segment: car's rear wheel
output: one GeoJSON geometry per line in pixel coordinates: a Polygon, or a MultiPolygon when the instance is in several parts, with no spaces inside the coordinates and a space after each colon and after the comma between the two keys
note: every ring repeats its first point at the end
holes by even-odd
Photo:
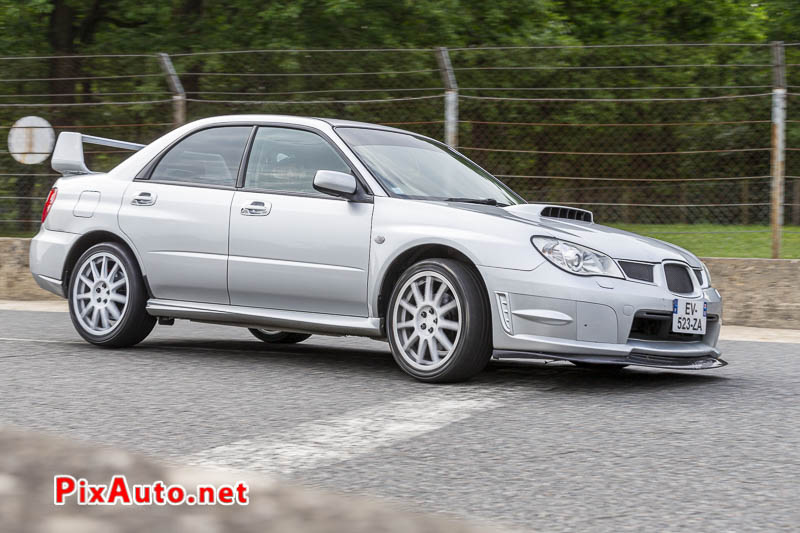
{"type": "Polygon", "coordinates": [[[148,336],[157,321],[146,312],[147,293],[138,264],[127,249],[116,243],[103,243],[91,247],[79,258],[72,271],[68,288],[70,316],[77,331],[87,341],[98,346],[119,347],[135,345],[148,336]]]}
{"type": "Polygon", "coordinates": [[[250,328],[249,331],[257,338],[267,343],[276,344],[293,344],[301,342],[309,338],[312,335],[299,333],[285,332],[273,330],[250,328]]]}
{"type": "Polygon", "coordinates": [[[453,382],[468,379],[481,371],[489,361],[492,354],[490,308],[477,273],[466,264],[450,259],[429,259],[418,262],[406,270],[394,287],[387,314],[387,332],[394,359],[405,372],[422,381],[431,382],[453,382]]]}

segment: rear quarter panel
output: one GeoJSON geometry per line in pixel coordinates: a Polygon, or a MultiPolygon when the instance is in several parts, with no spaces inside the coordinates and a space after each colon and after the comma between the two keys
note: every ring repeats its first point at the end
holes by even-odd
{"type": "Polygon", "coordinates": [[[87,175],[61,177],[54,185],[58,189],[57,197],[43,226],[48,230],[83,235],[97,231],[110,232],[126,242],[136,255],[141,267],[142,262],[135,248],[119,227],[118,214],[124,192],[130,184],[130,180],[111,179],[107,174],[91,174],[87,175]],[[97,193],[93,197],[99,196],[96,201],[78,203],[83,193],[97,193]]]}

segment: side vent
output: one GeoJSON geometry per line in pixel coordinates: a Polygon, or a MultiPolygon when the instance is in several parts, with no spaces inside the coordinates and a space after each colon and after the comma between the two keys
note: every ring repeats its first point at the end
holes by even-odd
{"type": "Polygon", "coordinates": [[[512,322],[508,294],[504,292],[496,292],[496,294],[501,321],[503,328],[508,334],[513,334],[512,322]]]}
{"type": "Polygon", "coordinates": [[[546,206],[541,212],[540,216],[545,217],[572,220],[593,223],[593,216],[592,212],[586,210],[568,207],[556,206],[546,206]]]}

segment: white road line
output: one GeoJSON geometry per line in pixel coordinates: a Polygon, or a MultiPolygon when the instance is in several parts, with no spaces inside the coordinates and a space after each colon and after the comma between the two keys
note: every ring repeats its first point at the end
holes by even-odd
{"type": "Polygon", "coordinates": [[[368,454],[378,448],[397,444],[470,417],[476,412],[501,406],[496,389],[473,387],[453,387],[421,392],[410,399],[390,402],[351,411],[322,420],[303,423],[289,431],[238,441],[194,454],[182,462],[197,465],[259,471],[284,475],[344,461],[368,454]]]}
{"type": "Polygon", "coordinates": [[[80,344],[84,345],[87,343],[82,343],[78,341],[53,340],[37,339],[18,338],[8,337],[0,337],[0,341],[19,342],[41,343],[62,344],[80,344]]]}
{"type": "Polygon", "coordinates": [[[0,300],[0,311],[54,312],[63,312],[65,313],[69,311],[67,300],[38,300],[30,301],[8,300],[0,300]]]}

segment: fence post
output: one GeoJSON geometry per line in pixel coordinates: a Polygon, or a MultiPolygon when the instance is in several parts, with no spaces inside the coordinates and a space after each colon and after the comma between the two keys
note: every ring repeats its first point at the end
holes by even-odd
{"type": "Polygon", "coordinates": [[[447,47],[438,47],[436,50],[436,56],[445,90],[444,108],[445,122],[445,143],[453,148],[457,148],[458,144],[458,86],[450,59],[447,47]]]}
{"type": "Polygon", "coordinates": [[[771,205],[770,214],[772,234],[772,258],[780,258],[783,220],[785,173],[785,124],[786,102],[785,59],[783,42],[777,41],[772,43],[773,82],[772,101],[772,134],[771,157],[771,205]]]}
{"type": "Polygon", "coordinates": [[[162,68],[166,76],[168,84],[172,93],[173,107],[173,122],[176,127],[186,123],[186,97],[184,89],[180,80],[175,70],[171,59],[167,53],[159,53],[159,60],[162,68]]]}

